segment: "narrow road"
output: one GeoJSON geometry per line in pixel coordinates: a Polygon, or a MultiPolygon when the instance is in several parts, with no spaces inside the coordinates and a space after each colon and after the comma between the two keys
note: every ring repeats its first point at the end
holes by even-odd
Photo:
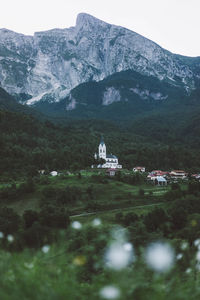
{"type": "Polygon", "coordinates": [[[70,218],[83,217],[95,215],[99,214],[108,213],[112,213],[121,212],[126,210],[135,209],[140,209],[148,207],[152,207],[162,205],[164,204],[164,202],[160,202],[160,203],[149,204],[140,206],[134,206],[123,208],[114,209],[110,210],[100,211],[85,213],[80,214],[76,215],[71,215],[70,218]]]}

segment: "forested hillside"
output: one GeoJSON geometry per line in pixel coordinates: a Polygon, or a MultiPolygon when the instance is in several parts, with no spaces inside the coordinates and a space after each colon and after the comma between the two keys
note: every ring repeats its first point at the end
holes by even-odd
{"type": "Polygon", "coordinates": [[[70,95],[65,99],[58,103],[39,102],[35,107],[46,115],[62,124],[74,120],[108,120],[118,124],[137,135],[149,138],[154,142],[172,145],[183,145],[186,147],[199,147],[200,143],[199,136],[200,128],[199,124],[200,102],[200,89],[197,82],[196,90],[188,92],[180,85],[174,84],[174,86],[165,81],[161,81],[151,76],[145,76],[130,70],[124,72],[120,72],[108,77],[102,81],[98,82],[90,82],[82,84],[72,90],[70,95]],[[72,110],[72,104],[74,105],[72,110]]]}
{"type": "Polygon", "coordinates": [[[97,149],[100,139],[101,134],[103,134],[107,145],[108,151],[116,154],[124,167],[131,168],[135,165],[141,164],[146,166],[149,170],[157,168],[163,168],[167,169],[174,168],[183,168],[192,171],[196,171],[200,168],[199,151],[184,144],[175,144],[167,145],[162,138],[162,133],[159,139],[157,130],[152,137],[144,137],[137,135],[125,128],[120,128],[116,125],[105,121],[82,121],[63,126],[56,125],[48,121],[41,122],[33,117],[24,114],[4,111],[0,110],[0,166],[1,176],[4,174],[11,175],[15,177],[23,174],[34,173],[38,170],[43,169],[50,171],[54,169],[61,170],[76,170],[88,167],[93,163],[93,156],[97,149]]]}
{"type": "Polygon", "coordinates": [[[42,118],[41,112],[40,114],[37,110],[35,110],[27,106],[22,105],[17,103],[16,99],[5,91],[4,89],[0,87],[0,109],[3,110],[15,112],[24,113],[31,115],[33,115],[42,118]]]}

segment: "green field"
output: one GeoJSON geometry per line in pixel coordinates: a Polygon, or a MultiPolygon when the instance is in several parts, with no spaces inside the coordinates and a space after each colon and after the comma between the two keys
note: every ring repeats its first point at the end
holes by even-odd
{"type": "MultiPolygon", "coordinates": [[[[159,187],[142,182],[136,184],[126,183],[130,179],[125,175],[119,179],[106,177],[102,172],[96,171],[82,171],[81,175],[77,173],[68,175],[64,174],[55,177],[44,175],[29,179],[21,179],[13,183],[1,183],[1,194],[8,198],[1,199],[0,206],[1,213],[0,220],[1,229],[0,234],[0,280],[1,284],[0,299],[11,300],[38,300],[42,299],[55,300],[59,299],[80,300],[107,299],[130,300],[134,299],[177,300],[199,299],[200,295],[199,283],[200,281],[198,257],[200,249],[200,242],[199,201],[200,185],[191,181],[191,185],[181,184],[175,186],[159,187]],[[155,267],[145,259],[145,254],[153,243],[162,249],[167,258],[169,265],[162,270],[157,269],[157,261],[155,267]],[[117,294],[115,298],[104,297],[104,291],[113,291],[117,294]],[[110,250],[114,251],[110,258],[109,267],[107,256],[110,250]],[[126,259],[127,251],[130,251],[130,259],[126,259]],[[170,194],[171,200],[165,196],[170,194]],[[5,210],[5,206],[12,209],[5,210]],[[8,192],[2,193],[4,189],[8,192]]],[[[161,261],[165,260],[162,253],[158,252],[155,259],[161,255],[161,261]]]]}
{"type": "MultiPolygon", "coordinates": [[[[161,201],[162,196],[171,188],[169,187],[158,187],[147,184],[133,185],[107,178],[104,183],[98,182],[98,178],[99,172],[83,171],[80,179],[78,174],[64,175],[57,176],[55,177],[42,175],[36,182],[34,192],[24,194],[16,200],[7,201],[6,206],[13,208],[18,214],[22,215],[24,211],[29,209],[38,211],[40,207],[43,190],[50,187],[55,189],[58,192],[67,188],[68,187],[73,187],[80,189],[81,193],[85,200],[79,201],[75,203],[71,203],[68,207],[70,211],[70,215],[78,214],[95,211],[102,211],[116,209],[131,209],[136,206],[147,205],[161,201]],[[86,192],[88,188],[92,188],[92,199],[87,200],[86,192]],[[141,189],[145,192],[142,197],[139,195],[141,189]],[[95,173],[96,178],[92,178],[95,173]]],[[[22,182],[15,182],[17,187],[22,182]]],[[[1,202],[1,206],[5,205],[5,202],[1,202]]]]}

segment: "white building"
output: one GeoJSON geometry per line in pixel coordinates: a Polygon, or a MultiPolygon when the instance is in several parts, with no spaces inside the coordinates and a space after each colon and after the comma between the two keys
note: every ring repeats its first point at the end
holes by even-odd
{"type": "Polygon", "coordinates": [[[119,165],[118,160],[118,159],[115,155],[109,154],[106,153],[106,146],[102,137],[98,148],[98,154],[99,155],[95,154],[95,158],[104,159],[105,161],[105,163],[101,165],[102,164],[98,165],[98,168],[104,168],[121,169],[122,167],[122,165],[119,165]]]}
{"type": "Polygon", "coordinates": [[[162,176],[155,176],[147,178],[151,180],[151,182],[152,182],[156,185],[160,186],[164,186],[167,185],[167,181],[166,178],[165,178],[162,176]]]}
{"type": "Polygon", "coordinates": [[[185,171],[179,170],[174,170],[169,173],[169,174],[172,179],[177,179],[175,180],[180,179],[186,179],[187,177],[187,173],[185,171]]]}
{"type": "Polygon", "coordinates": [[[145,167],[136,166],[138,167],[134,167],[133,170],[135,172],[139,172],[144,173],[145,171],[145,167]]]}
{"type": "Polygon", "coordinates": [[[156,178],[154,182],[156,185],[161,186],[167,185],[167,181],[166,178],[165,178],[162,176],[156,176],[156,178]]]}
{"type": "Polygon", "coordinates": [[[58,172],[57,171],[54,171],[50,172],[50,175],[53,176],[57,176],[58,174],[58,172]]]}

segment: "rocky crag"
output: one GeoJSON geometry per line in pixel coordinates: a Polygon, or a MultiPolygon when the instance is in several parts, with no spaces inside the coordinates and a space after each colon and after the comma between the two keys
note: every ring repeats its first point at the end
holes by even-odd
{"type": "MultiPolygon", "coordinates": [[[[40,101],[48,100],[50,102],[57,102],[69,95],[72,89],[82,83],[90,81],[99,81],[114,73],[128,70],[132,70],[144,75],[153,76],[160,80],[164,80],[175,86],[183,86],[185,90],[190,90],[194,88],[196,79],[199,76],[193,67],[180,57],[162,48],[157,44],[134,32],[119,26],[111,25],[99,20],[92,16],[83,13],[78,15],[75,27],[64,29],[57,29],[41,32],[37,32],[32,36],[27,36],[4,29],[0,29],[0,85],[8,92],[28,104],[34,104],[40,101]]],[[[113,90],[111,89],[106,91],[102,104],[106,105],[112,102],[109,97],[115,92],[115,98],[120,102],[120,96],[113,90]]],[[[142,92],[137,87],[133,86],[132,89],[137,94],[142,92]]],[[[72,99],[69,110],[76,106],[72,99]]],[[[153,95],[157,97],[160,95],[153,95]]]]}

